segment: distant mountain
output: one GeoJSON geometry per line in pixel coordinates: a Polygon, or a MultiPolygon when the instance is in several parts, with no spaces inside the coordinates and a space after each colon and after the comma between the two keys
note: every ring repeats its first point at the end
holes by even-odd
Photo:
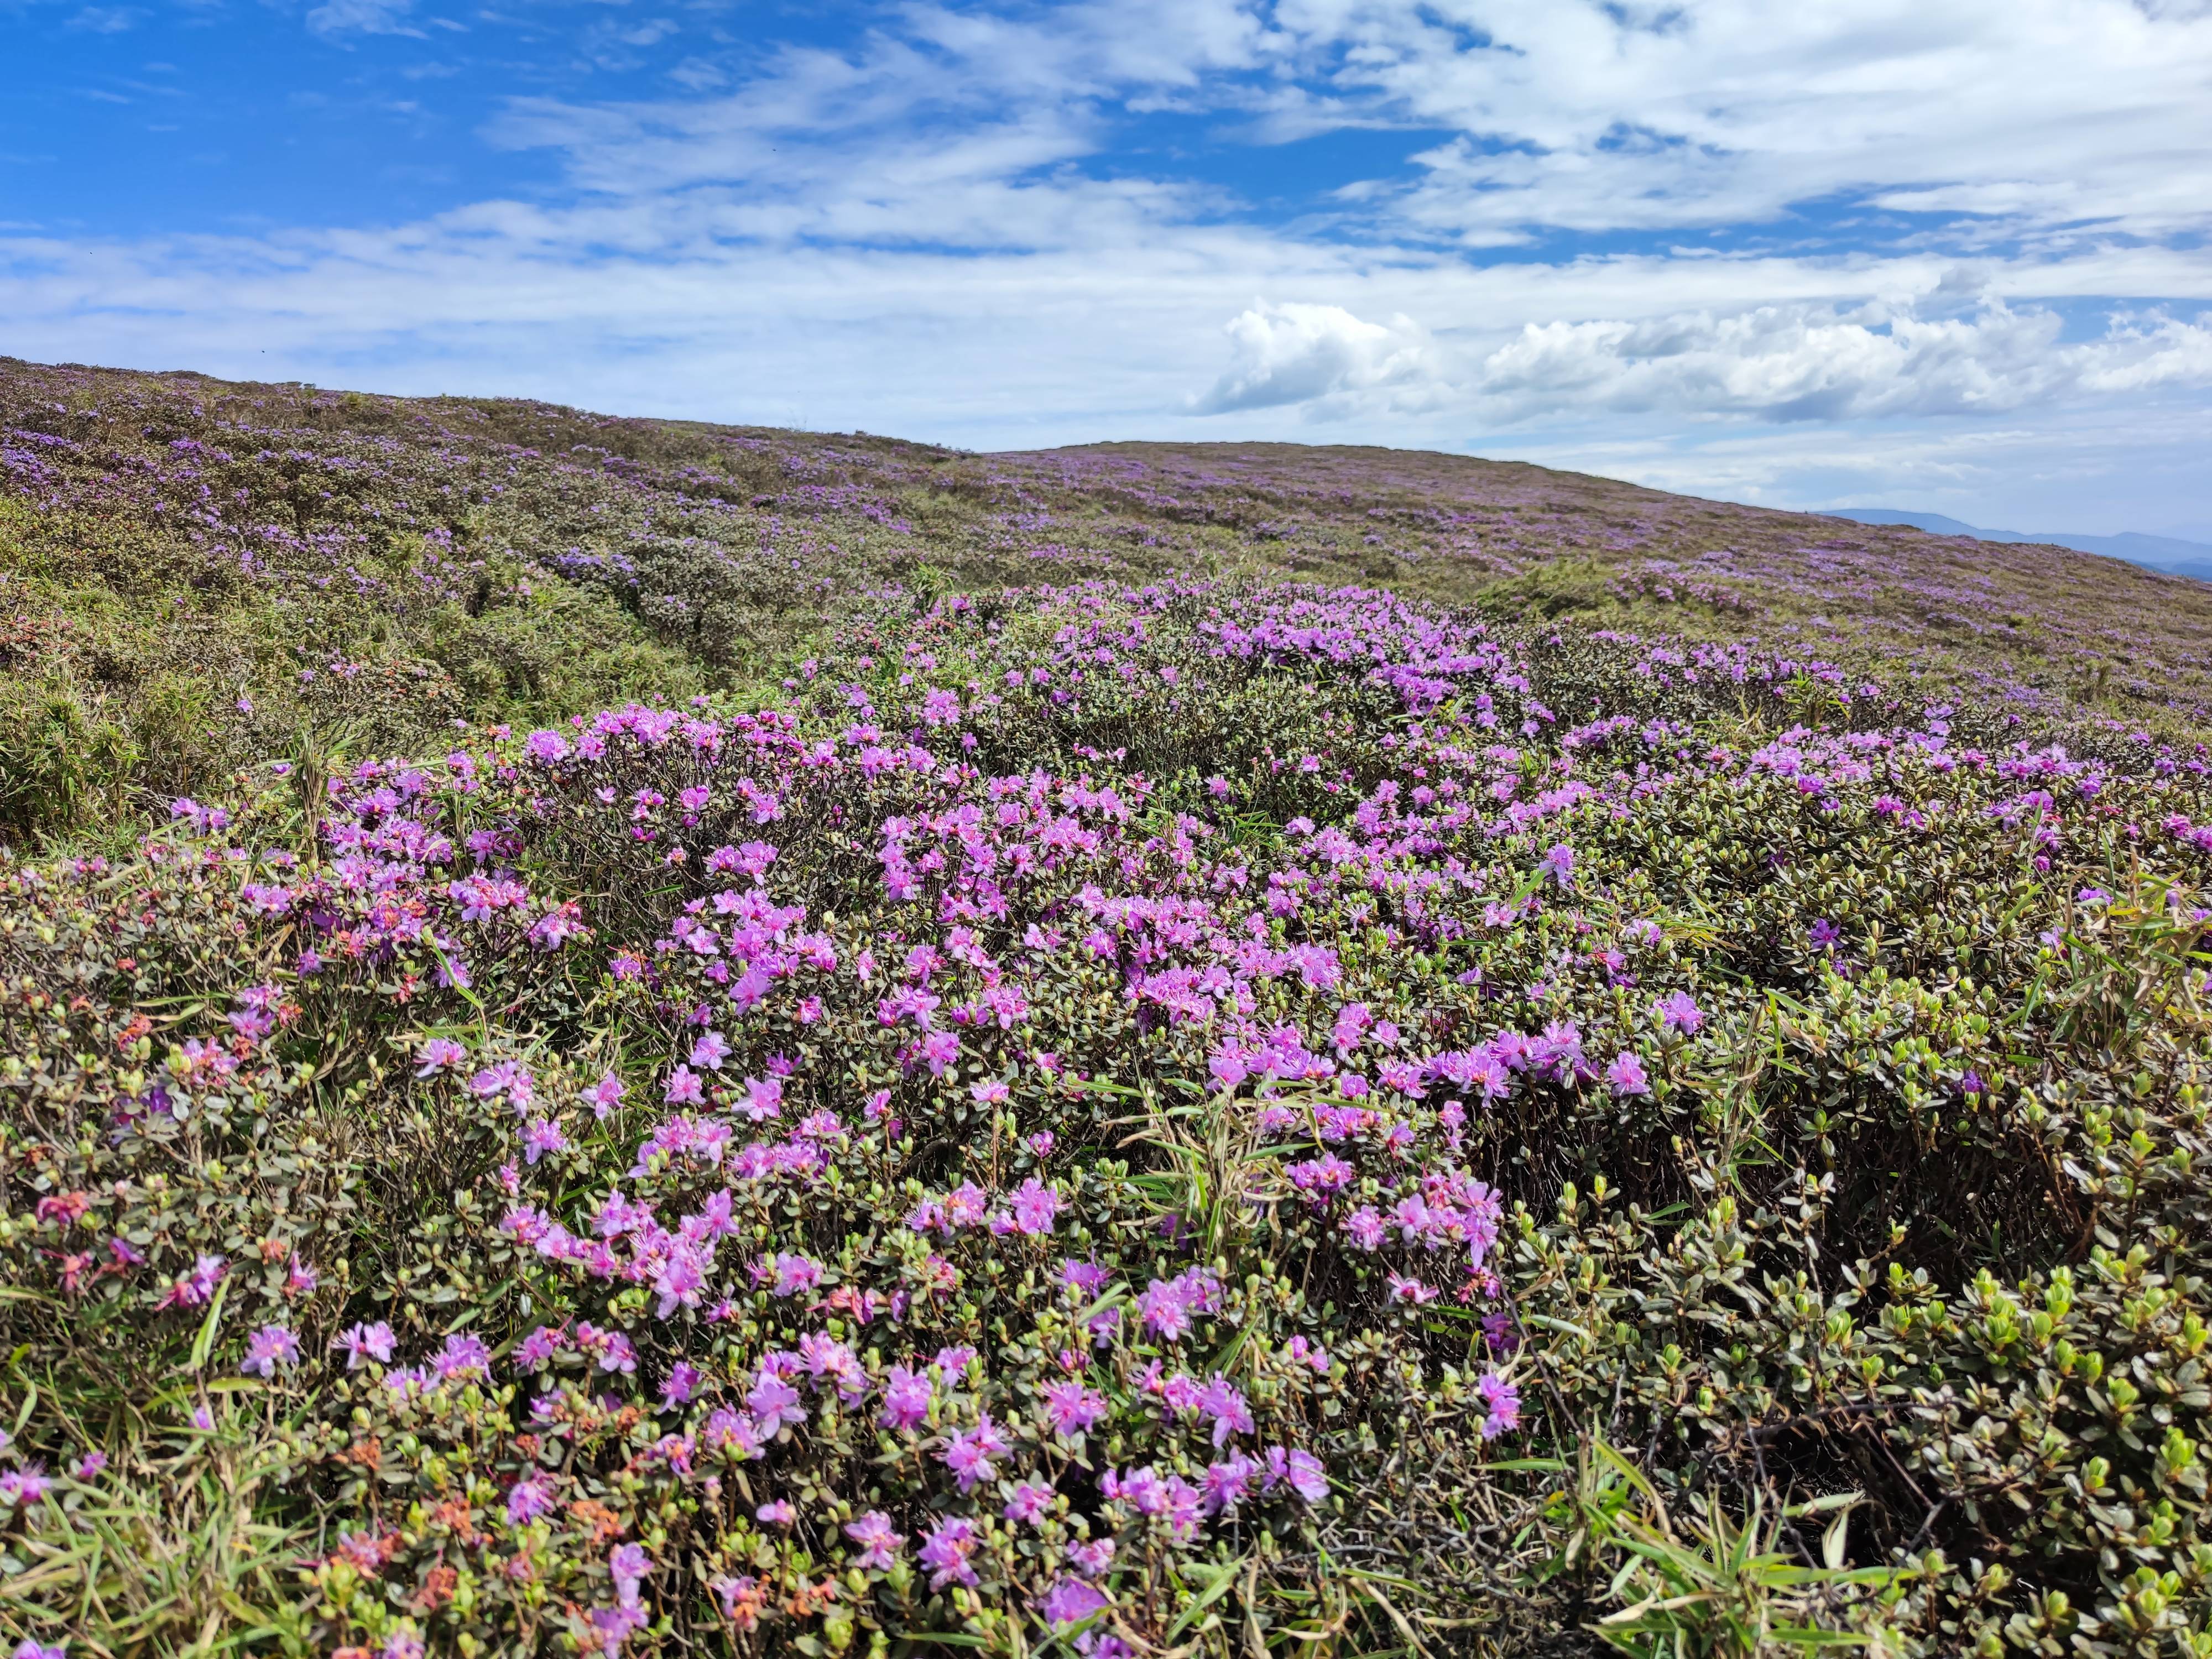
{"type": "Polygon", "coordinates": [[[2132,532],[2099,537],[1984,529],[1939,514],[1896,509],[1837,509],[1819,514],[1872,526],[1902,526],[1939,535],[1960,536],[1991,542],[2049,544],[2115,557],[2142,568],[2212,581],[2212,544],[2132,532]]]}

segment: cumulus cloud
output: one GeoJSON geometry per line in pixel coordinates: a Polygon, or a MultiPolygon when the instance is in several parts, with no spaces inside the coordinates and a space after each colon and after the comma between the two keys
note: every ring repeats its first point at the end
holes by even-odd
{"type": "Polygon", "coordinates": [[[1364,320],[1340,306],[1302,303],[1273,305],[1261,301],[1236,316],[1225,327],[1232,346],[1232,365],[1207,392],[1191,400],[1192,413],[1212,415],[1295,404],[1342,405],[1364,394],[1378,394],[1399,405],[1433,398],[1442,388],[1437,353],[1425,330],[1402,313],[1380,324],[1364,320]]]}
{"type": "Polygon", "coordinates": [[[1484,358],[1474,382],[1479,400],[1510,419],[1554,416],[1565,411],[1665,412],[1796,422],[2006,413],[2082,396],[2212,384],[2212,312],[2190,321],[2168,317],[2114,317],[2101,337],[2067,344],[2056,312],[1988,301],[1973,314],[1925,317],[1875,306],[1847,313],[1831,306],[1765,306],[1729,315],[1691,313],[1637,320],[1531,323],[1484,358]]]}

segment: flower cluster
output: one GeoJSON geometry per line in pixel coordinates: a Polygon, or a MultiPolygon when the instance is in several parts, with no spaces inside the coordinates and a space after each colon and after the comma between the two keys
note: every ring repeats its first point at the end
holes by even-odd
{"type": "Polygon", "coordinates": [[[2125,1496],[2132,1537],[2191,1608],[2207,1415],[2186,1382],[2205,1328],[2189,1171],[2201,1136],[2205,756],[2150,743],[2094,757],[2008,743],[2004,721],[1865,691],[1803,720],[1803,664],[1515,636],[1372,590],[1085,586],[860,611],[769,701],[630,706],[464,744],[440,760],[336,768],[302,819],[290,775],[185,809],[127,862],[10,866],[0,912],[10,1334],[45,1366],[160,1404],[106,1443],[42,1387],[0,1492],[25,1537],[71,1535],[57,1468],[82,1507],[256,1447],[284,1475],[253,1502],[311,1547],[296,1616],[326,1646],[401,1654],[458,1643],[615,1653],[1059,1631],[1094,1656],[1146,1651],[1224,1606],[1319,1640],[1345,1630],[1343,1563],[1383,1562],[1410,1601],[1372,1618],[1488,1619],[1577,1525],[1555,1474],[1592,1428],[1652,1460],[1654,1490],[1736,1503],[1784,1453],[1808,1491],[1864,1497],[1882,1589],[1838,1593],[1824,1616],[1891,1632],[2112,1627],[2144,1605],[2078,1507],[1996,1522],[2031,1427],[2049,1481],[2125,1496]],[[1948,1558],[2016,1562],[2006,1583],[1954,1583],[1948,1558]],[[2053,1559],[2081,1590],[2071,1615],[2036,1587],[2053,1559]]]}

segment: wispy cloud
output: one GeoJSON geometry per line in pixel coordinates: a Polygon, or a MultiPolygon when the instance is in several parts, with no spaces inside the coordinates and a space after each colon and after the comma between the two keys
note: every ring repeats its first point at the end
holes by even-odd
{"type": "MultiPolygon", "coordinates": [[[[2212,15],[2204,6],[2110,0],[1687,0],[1662,6],[1571,0],[1082,0],[1054,6],[912,2],[801,39],[738,35],[690,6],[546,4],[516,20],[471,12],[471,38],[558,43],[574,75],[513,79],[471,152],[494,183],[466,205],[416,218],[362,209],[344,230],[49,242],[0,237],[6,349],[261,368],[416,386],[471,383],[679,412],[766,417],[803,397],[813,417],[991,445],[1125,434],[1293,434],[1318,418],[1366,440],[1666,455],[1678,470],[1729,449],[1723,483],[1764,444],[1788,476],[1807,477],[1806,434],[1848,430],[1867,454],[1903,453],[1869,436],[1976,423],[1991,432],[2207,410],[2212,303],[2212,15]],[[624,97],[596,90],[620,61],[624,97]]],[[[412,97],[480,96],[485,56],[448,81],[428,72],[455,58],[408,41],[441,20],[405,0],[325,0],[289,23],[392,58],[412,97]]],[[[2176,510],[2212,518],[2212,484],[2175,486],[2176,510]]]]}
{"type": "Polygon", "coordinates": [[[422,32],[411,23],[412,0],[325,0],[306,13],[306,22],[310,30],[320,34],[334,36],[350,33],[419,35],[422,32]]]}

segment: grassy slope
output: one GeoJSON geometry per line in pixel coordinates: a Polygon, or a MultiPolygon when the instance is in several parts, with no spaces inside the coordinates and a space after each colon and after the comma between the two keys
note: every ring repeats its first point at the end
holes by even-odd
{"type": "Polygon", "coordinates": [[[1972,690],[2008,698],[2040,727],[2081,713],[2180,734],[2212,725],[2212,587],[2062,549],[1979,544],[1687,498],[1525,465],[1342,446],[1116,444],[982,457],[881,438],[621,419],[518,401],[398,398],[0,361],[0,832],[14,842],[93,835],[167,795],[208,788],[246,760],[306,745],[420,749],[454,720],[536,720],[645,692],[678,696],[756,675],[856,592],[891,581],[928,586],[1247,574],[1382,585],[1430,600],[1688,639],[1761,638],[1771,648],[1922,681],[1932,696],[1972,690]]]}

